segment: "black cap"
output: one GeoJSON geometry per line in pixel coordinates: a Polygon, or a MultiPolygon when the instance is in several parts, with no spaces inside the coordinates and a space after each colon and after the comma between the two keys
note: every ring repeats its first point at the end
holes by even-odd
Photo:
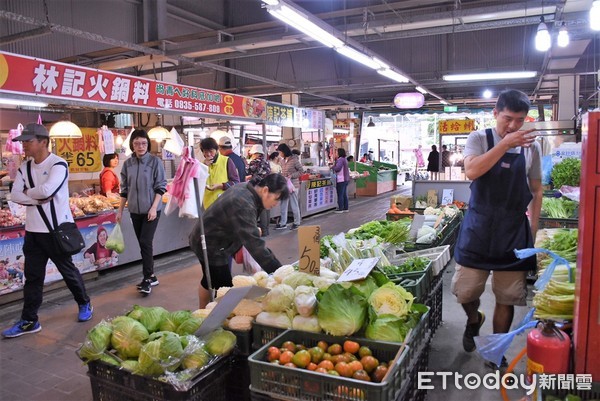
{"type": "Polygon", "coordinates": [[[27,141],[33,139],[39,136],[42,137],[49,137],[49,133],[47,129],[43,125],[34,123],[28,123],[20,135],[12,139],[12,141],[27,141]]]}

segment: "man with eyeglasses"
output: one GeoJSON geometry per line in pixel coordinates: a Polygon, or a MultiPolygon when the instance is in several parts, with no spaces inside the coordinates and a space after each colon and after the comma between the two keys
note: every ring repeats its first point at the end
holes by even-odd
{"type": "MultiPolygon", "coordinates": [[[[54,263],[79,306],[78,321],[83,322],[92,319],[93,310],[80,273],[73,263],[71,255],[62,254],[56,247],[48,227],[42,217],[41,211],[47,216],[52,216],[52,208],[55,212],[57,224],[74,221],[69,204],[68,177],[68,166],[65,160],[49,152],[49,132],[43,125],[32,123],[26,126],[21,134],[12,141],[21,141],[26,156],[32,159],[22,164],[17,173],[11,192],[11,201],[27,206],[23,252],[25,259],[24,271],[25,281],[23,291],[24,303],[20,320],[12,327],[2,332],[2,337],[11,338],[42,331],[38,318],[38,311],[43,299],[43,289],[48,258],[54,263]]],[[[51,217],[47,221],[53,221],[51,217]]]]}
{"type": "Polygon", "coordinates": [[[153,244],[153,239],[158,223],[162,207],[162,196],[166,191],[165,169],[161,160],[149,152],[150,139],[145,130],[137,129],[132,132],[129,142],[133,155],[125,161],[121,171],[121,202],[116,216],[117,222],[121,222],[122,214],[126,202],[136,236],[140,247],[143,269],[143,279],[137,286],[138,291],[145,295],[149,295],[152,287],[160,284],[154,273],[153,244]]]}

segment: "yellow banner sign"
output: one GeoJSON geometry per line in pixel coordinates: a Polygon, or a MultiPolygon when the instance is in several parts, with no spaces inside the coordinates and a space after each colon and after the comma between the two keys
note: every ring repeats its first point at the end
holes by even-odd
{"type": "Polygon", "coordinates": [[[55,143],[56,145],[55,149],[56,154],[66,160],[69,166],[69,173],[84,173],[101,171],[102,167],[102,159],[98,144],[97,128],[82,128],[82,138],[72,139],[57,138],[55,143]]]}
{"type": "Polygon", "coordinates": [[[467,134],[475,130],[475,120],[470,120],[463,119],[459,120],[447,120],[439,121],[438,126],[438,130],[440,135],[448,135],[463,134],[467,134]]]}

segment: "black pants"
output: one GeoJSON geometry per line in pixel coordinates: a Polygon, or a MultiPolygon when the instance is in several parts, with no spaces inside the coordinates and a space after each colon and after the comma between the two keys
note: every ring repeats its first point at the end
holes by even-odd
{"type": "Polygon", "coordinates": [[[130,213],[133,226],[140,247],[143,267],[143,275],[144,279],[149,279],[154,273],[153,244],[153,238],[156,231],[161,212],[157,212],[156,218],[152,221],[148,221],[148,214],[138,214],[130,213]]]}
{"type": "Polygon", "coordinates": [[[46,272],[46,266],[49,258],[54,263],[60,273],[78,305],[86,304],[90,300],[86,292],[82,277],[79,271],[73,263],[70,255],[64,255],[57,250],[52,239],[51,233],[40,233],[26,232],[23,247],[23,252],[25,259],[24,271],[25,277],[25,282],[23,290],[24,296],[24,303],[21,318],[28,321],[37,321],[38,317],[37,313],[42,303],[43,297],[43,289],[46,272]]]}

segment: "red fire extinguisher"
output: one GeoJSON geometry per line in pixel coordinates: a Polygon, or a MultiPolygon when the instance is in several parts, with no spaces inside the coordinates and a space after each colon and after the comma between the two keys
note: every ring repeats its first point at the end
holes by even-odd
{"type": "Polygon", "coordinates": [[[553,321],[540,321],[537,327],[530,331],[527,338],[527,376],[531,383],[532,374],[544,373],[549,374],[564,374],[569,373],[569,366],[571,341],[568,335],[563,331],[557,328],[553,321]]]}

